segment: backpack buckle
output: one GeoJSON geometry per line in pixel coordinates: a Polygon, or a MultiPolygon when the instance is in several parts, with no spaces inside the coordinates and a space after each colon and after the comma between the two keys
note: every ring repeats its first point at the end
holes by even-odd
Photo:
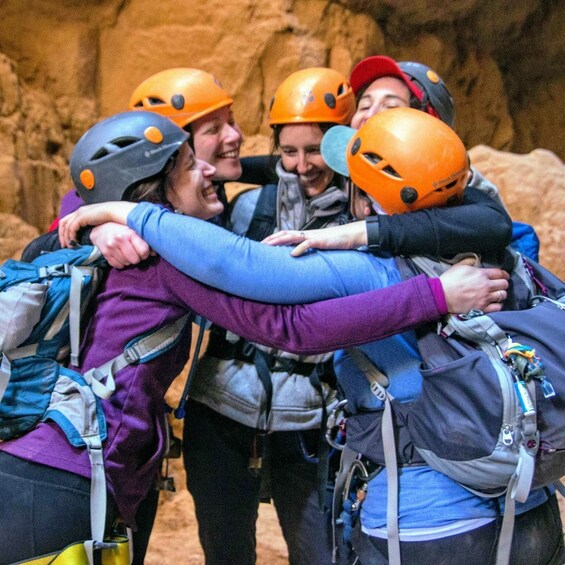
{"type": "Polygon", "coordinates": [[[140,353],[135,346],[134,346],[127,348],[124,352],[124,357],[128,363],[129,364],[134,364],[138,362],[141,356],[140,353]]]}
{"type": "Polygon", "coordinates": [[[38,269],[38,273],[41,278],[70,276],[71,267],[67,262],[62,264],[53,265],[41,267],[38,269]]]}

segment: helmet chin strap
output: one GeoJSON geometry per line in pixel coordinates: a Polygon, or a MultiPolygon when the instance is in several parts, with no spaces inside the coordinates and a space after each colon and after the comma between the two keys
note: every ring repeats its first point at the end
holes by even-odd
{"type": "Polygon", "coordinates": [[[430,100],[428,95],[425,89],[421,87],[422,86],[418,83],[417,83],[422,93],[422,96],[421,105],[420,109],[425,112],[428,112],[428,108],[430,105],[430,100]]]}

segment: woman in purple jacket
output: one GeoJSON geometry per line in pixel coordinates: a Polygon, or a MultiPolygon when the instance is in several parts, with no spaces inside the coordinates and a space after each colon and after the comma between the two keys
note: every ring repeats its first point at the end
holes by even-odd
{"type": "MultiPolygon", "coordinates": [[[[366,342],[438,317],[447,311],[446,299],[456,311],[464,311],[473,306],[486,308],[508,284],[503,280],[489,280],[503,276],[498,269],[486,273],[464,267],[449,278],[437,279],[415,278],[388,289],[304,306],[280,307],[245,301],[221,293],[196,283],[159,257],[153,257],[138,267],[111,271],[96,298],[97,308],[86,329],[79,372],[84,372],[121,353],[131,339],[174,320],[193,310],[246,338],[299,353],[315,353],[366,342]],[[462,303],[452,294],[445,297],[441,285],[447,289],[466,284],[462,303]],[[391,308],[397,311],[401,302],[405,316],[391,316],[391,308]]],[[[180,213],[207,219],[221,212],[222,206],[210,184],[215,168],[195,158],[186,133],[164,117],[149,112],[126,112],[98,123],[79,140],[71,158],[72,177],[87,203],[123,199],[157,202],[180,213]]],[[[0,513],[0,562],[8,563],[58,550],[70,543],[90,538],[90,461],[85,450],[71,446],[62,430],[53,422],[47,420],[22,437],[0,444],[0,507],[9,510],[0,513]]],[[[102,403],[109,431],[103,449],[109,498],[108,523],[119,517],[133,528],[136,509],[151,486],[165,448],[164,419],[164,394],[174,378],[182,371],[190,351],[190,332],[186,332],[176,347],[147,363],[131,365],[116,374],[116,392],[102,403]]]]}

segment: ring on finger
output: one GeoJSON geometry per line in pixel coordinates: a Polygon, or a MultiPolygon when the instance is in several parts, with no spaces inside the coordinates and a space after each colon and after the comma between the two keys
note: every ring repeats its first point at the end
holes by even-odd
{"type": "Polygon", "coordinates": [[[498,298],[497,302],[499,303],[503,302],[504,298],[504,295],[502,291],[500,290],[498,290],[498,298]]]}
{"type": "Polygon", "coordinates": [[[306,238],[305,234],[302,230],[300,233],[300,235],[302,239],[303,242],[306,238]]]}

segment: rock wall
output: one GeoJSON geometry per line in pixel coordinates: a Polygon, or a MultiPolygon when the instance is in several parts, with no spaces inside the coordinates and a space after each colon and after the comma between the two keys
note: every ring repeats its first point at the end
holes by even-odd
{"type": "Polygon", "coordinates": [[[554,153],[539,148],[525,155],[501,152],[485,146],[475,146],[470,152],[473,165],[485,176],[493,181],[499,188],[504,202],[515,220],[529,223],[534,226],[541,243],[540,250],[540,262],[565,279],[565,260],[563,256],[563,238],[565,222],[565,165],[554,153]]]}
{"type": "MultiPolygon", "coordinates": [[[[43,232],[56,214],[58,200],[70,185],[66,163],[76,139],[96,120],[126,108],[132,88],[152,73],[173,66],[196,66],[215,73],[233,95],[235,114],[247,137],[258,138],[268,135],[266,108],[278,83],[290,72],[307,66],[326,65],[347,73],[360,59],[371,54],[387,54],[401,60],[412,59],[429,64],[444,77],[457,102],[456,128],[468,147],[483,145],[496,149],[500,158],[513,153],[528,153],[541,147],[565,159],[565,43],[565,3],[552,0],[455,0],[437,7],[437,2],[402,0],[231,0],[152,1],[147,0],[3,0],[0,4],[0,122],[0,213],[9,214],[43,232]]],[[[2,258],[12,253],[0,243],[2,258]]],[[[563,202],[563,191],[557,190],[556,198],[563,202]]]]}

